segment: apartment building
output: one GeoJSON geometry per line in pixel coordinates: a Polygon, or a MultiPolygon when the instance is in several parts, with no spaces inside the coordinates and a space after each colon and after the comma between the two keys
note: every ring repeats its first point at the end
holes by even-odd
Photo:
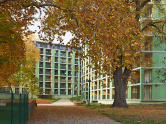
{"type": "MultiPolygon", "coordinates": [[[[166,101],[166,87],[165,82],[163,82],[164,77],[163,75],[166,71],[165,56],[166,58],[166,44],[162,42],[164,38],[162,34],[157,33],[155,29],[148,29],[144,32],[146,36],[145,39],[145,48],[142,52],[144,53],[145,57],[145,61],[148,61],[153,64],[151,64],[145,67],[138,65],[133,70],[133,74],[135,78],[135,82],[129,82],[128,85],[129,86],[128,91],[128,99],[132,102],[139,102],[162,101],[166,101]]],[[[151,0],[146,6],[146,13],[142,14],[141,22],[142,21],[150,21],[148,20],[155,21],[165,16],[157,10],[159,6],[164,5],[165,8],[166,1],[164,0],[151,0]]]]}
{"type": "MultiPolygon", "coordinates": [[[[126,95],[127,103],[131,103],[160,102],[165,102],[166,100],[166,86],[164,80],[165,79],[164,75],[166,72],[166,62],[165,64],[166,56],[166,44],[161,42],[163,38],[161,34],[156,33],[156,30],[145,30],[146,37],[145,38],[145,49],[141,51],[145,54],[145,61],[149,61],[151,64],[150,64],[145,67],[140,64],[134,66],[132,71],[132,75],[134,78],[133,82],[128,82],[128,87],[126,91],[126,95]]],[[[90,97],[90,101],[93,102],[103,103],[108,104],[112,104],[114,99],[115,92],[115,88],[108,75],[106,74],[103,75],[95,74],[95,70],[92,68],[90,68],[86,65],[90,64],[90,58],[86,58],[81,61],[81,90],[82,100],[89,100],[89,95],[90,97]],[[88,81],[88,80],[90,79],[90,85],[88,81]]],[[[145,10],[146,8],[147,12],[141,15],[141,20],[147,21],[151,20],[156,20],[163,17],[163,15],[158,13],[157,8],[162,4],[166,4],[166,0],[155,1],[157,0],[152,0],[146,5],[145,10]]],[[[88,47],[84,48],[86,49],[82,49],[85,54],[86,54],[88,47]]]]}
{"type": "Polygon", "coordinates": [[[74,48],[72,53],[70,48],[69,47],[67,51],[65,45],[61,45],[55,44],[51,45],[47,43],[44,43],[40,41],[37,41],[37,46],[40,50],[40,60],[37,65],[36,70],[36,75],[39,79],[39,84],[38,84],[41,89],[43,89],[43,95],[42,95],[38,97],[45,98],[70,98],[77,95],[80,95],[80,58],[75,56],[75,53],[76,51],[81,52],[81,49],[79,48],[74,48]],[[76,68],[78,68],[78,72],[75,71],[76,68]]]}

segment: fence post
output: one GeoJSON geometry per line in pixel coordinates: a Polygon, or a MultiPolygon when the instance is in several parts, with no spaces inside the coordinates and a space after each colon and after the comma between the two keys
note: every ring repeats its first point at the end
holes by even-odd
{"type": "Polygon", "coordinates": [[[25,122],[25,93],[24,95],[24,124],[25,124],[26,120],[25,122]]]}
{"type": "Polygon", "coordinates": [[[13,124],[13,93],[11,93],[11,124],[13,124]]]}
{"type": "Polygon", "coordinates": [[[19,105],[19,124],[21,124],[21,95],[20,93],[19,105]]]}
{"type": "Polygon", "coordinates": [[[28,94],[27,95],[27,122],[29,118],[29,105],[28,94]]]}

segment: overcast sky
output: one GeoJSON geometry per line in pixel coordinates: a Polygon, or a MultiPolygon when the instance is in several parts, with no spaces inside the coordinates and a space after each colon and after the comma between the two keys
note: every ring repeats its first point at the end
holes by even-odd
{"type": "MultiPolygon", "coordinates": [[[[34,26],[29,26],[30,30],[35,31],[36,29],[35,37],[36,35],[36,40],[40,40],[38,36],[39,28],[37,27],[41,25],[39,21],[35,21],[34,26]]],[[[72,36],[70,32],[67,32],[65,36],[64,38],[63,36],[64,42],[65,45],[72,37],[72,36]]],[[[59,43],[59,41],[55,40],[54,39],[53,43],[59,43]]],[[[39,18],[39,14],[36,14],[35,17],[38,18],[39,18]]],[[[44,14],[41,15],[44,16],[44,14]]]]}

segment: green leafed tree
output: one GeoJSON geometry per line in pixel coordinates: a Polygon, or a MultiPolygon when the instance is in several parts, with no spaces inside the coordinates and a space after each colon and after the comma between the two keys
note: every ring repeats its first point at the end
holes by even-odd
{"type": "MultiPolygon", "coordinates": [[[[34,40],[34,36],[32,35],[30,35],[29,38],[24,38],[25,44],[25,56],[24,60],[23,60],[21,65],[18,69],[18,73],[15,74],[15,78],[14,78],[15,80],[14,81],[18,82],[19,85],[23,85],[21,86],[26,89],[28,93],[30,93],[34,95],[36,95],[40,92],[40,88],[37,85],[38,79],[35,75],[35,68],[40,58],[40,52],[38,48],[37,48],[35,44],[37,43],[34,40]]],[[[12,79],[11,84],[13,81],[12,79]]]]}

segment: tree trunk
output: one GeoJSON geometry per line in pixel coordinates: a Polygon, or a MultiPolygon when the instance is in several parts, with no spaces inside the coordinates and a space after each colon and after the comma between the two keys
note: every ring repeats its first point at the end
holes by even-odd
{"type": "Polygon", "coordinates": [[[127,83],[126,81],[121,78],[123,78],[122,75],[123,77],[122,70],[122,65],[121,67],[117,67],[116,71],[113,73],[114,82],[115,86],[115,95],[113,105],[110,107],[123,107],[127,108],[128,106],[126,100],[126,90],[127,86],[126,82],[127,83]]]}

